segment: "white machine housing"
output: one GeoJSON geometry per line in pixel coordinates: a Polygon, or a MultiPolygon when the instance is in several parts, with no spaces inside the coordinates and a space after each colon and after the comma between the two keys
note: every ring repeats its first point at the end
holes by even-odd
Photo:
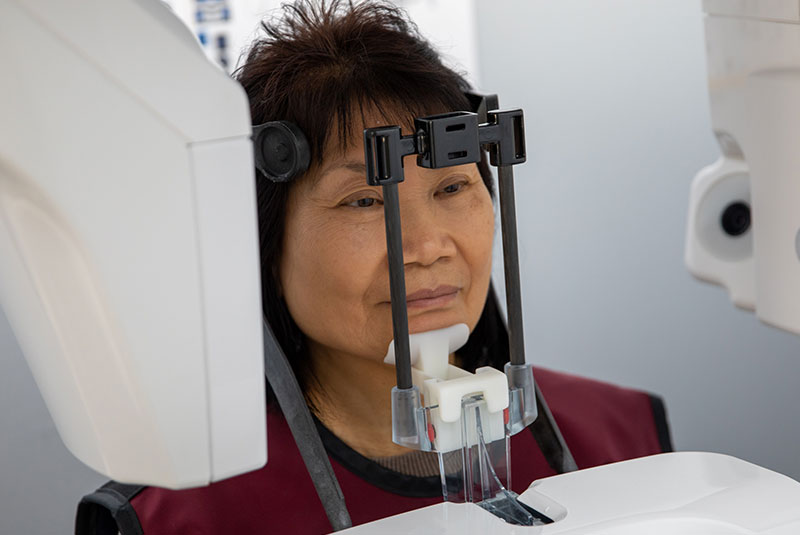
{"type": "Polygon", "coordinates": [[[351,535],[371,534],[392,535],[418,534],[445,535],[794,535],[800,532],[800,484],[790,478],[732,457],[711,453],[684,452],[658,455],[591,468],[538,480],[519,496],[519,500],[545,514],[555,522],[540,526],[512,526],[475,504],[441,503],[339,532],[351,535]]]}
{"type": "Polygon", "coordinates": [[[0,263],[0,301],[64,443],[77,458],[95,470],[118,481],[176,488],[200,485],[261,467],[266,461],[266,427],[259,261],[250,119],[246,97],[241,87],[208,61],[189,30],[158,0],[86,0],[82,2],[0,0],[0,263]]]}
{"type": "Polygon", "coordinates": [[[723,155],[717,162],[699,172],[691,187],[686,253],[686,265],[696,277],[725,286],[736,306],[754,310],[760,319],[771,325],[800,334],[800,233],[800,181],[796,178],[800,163],[800,39],[800,2],[796,0],[764,0],[752,1],[704,0],[711,120],[723,155]],[[738,201],[751,205],[752,225],[746,233],[733,237],[723,233],[720,223],[721,213],[729,204],[738,201]]]}

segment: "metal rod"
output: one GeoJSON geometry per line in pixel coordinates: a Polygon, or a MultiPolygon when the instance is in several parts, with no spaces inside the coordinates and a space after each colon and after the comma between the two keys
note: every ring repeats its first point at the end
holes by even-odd
{"type": "Polygon", "coordinates": [[[407,389],[413,387],[411,367],[405,282],[404,275],[404,265],[398,187],[396,183],[382,185],[384,200],[384,214],[389,270],[395,357],[395,362],[397,378],[397,389],[407,389]]]}
{"type": "Polygon", "coordinates": [[[515,365],[525,364],[524,339],[518,247],[513,172],[512,165],[498,167],[502,237],[508,326],[510,362],[515,365]]]}
{"type": "Polygon", "coordinates": [[[275,395],[308,471],[323,507],[334,531],[338,531],[349,528],[352,524],[342,492],[297,380],[285,355],[275,338],[268,322],[264,318],[263,327],[265,374],[275,395]]]}

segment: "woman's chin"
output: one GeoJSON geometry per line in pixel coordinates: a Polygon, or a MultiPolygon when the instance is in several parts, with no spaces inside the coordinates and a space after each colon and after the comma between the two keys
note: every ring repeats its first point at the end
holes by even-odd
{"type": "Polygon", "coordinates": [[[412,334],[426,332],[434,330],[446,328],[456,324],[463,323],[470,324],[464,313],[451,310],[437,310],[409,316],[409,333],[412,334]]]}

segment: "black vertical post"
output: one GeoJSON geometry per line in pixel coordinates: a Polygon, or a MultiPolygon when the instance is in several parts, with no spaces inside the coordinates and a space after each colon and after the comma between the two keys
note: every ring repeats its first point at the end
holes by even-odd
{"type": "Polygon", "coordinates": [[[501,165],[497,167],[499,186],[503,252],[509,340],[510,362],[514,365],[525,364],[523,321],[520,280],[514,185],[513,170],[511,165],[501,165]]]}
{"type": "Polygon", "coordinates": [[[413,386],[412,379],[405,284],[401,224],[397,183],[391,183],[382,185],[384,200],[384,213],[389,271],[394,342],[395,360],[397,379],[397,389],[407,389],[413,386]]]}

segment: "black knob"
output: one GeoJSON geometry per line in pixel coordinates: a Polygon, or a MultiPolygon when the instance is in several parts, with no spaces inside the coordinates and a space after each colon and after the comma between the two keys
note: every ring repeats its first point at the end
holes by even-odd
{"type": "Polygon", "coordinates": [[[286,182],[306,171],[310,162],[310,150],[306,138],[297,126],[286,121],[274,121],[253,127],[253,141],[255,166],[265,177],[275,182],[286,182]]]}

